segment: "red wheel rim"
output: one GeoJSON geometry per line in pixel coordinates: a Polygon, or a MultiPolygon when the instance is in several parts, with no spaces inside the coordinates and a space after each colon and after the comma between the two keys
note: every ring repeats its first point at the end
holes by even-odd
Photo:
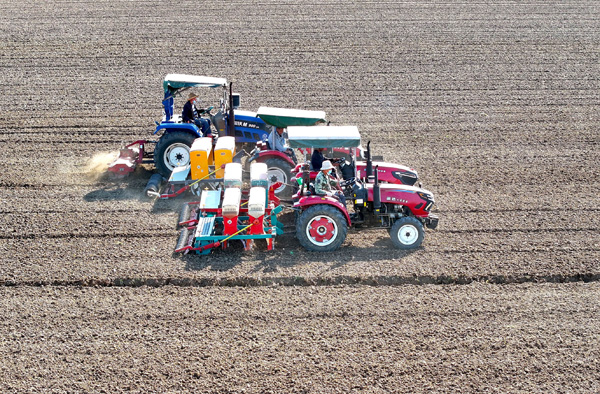
{"type": "Polygon", "coordinates": [[[320,246],[324,246],[328,245],[335,240],[338,231],[337,226],[334,220],[329,217],[325,216],[316,216],[309,222],[306,231],[307,235],[311,241],[315,244],[320,246]]]}

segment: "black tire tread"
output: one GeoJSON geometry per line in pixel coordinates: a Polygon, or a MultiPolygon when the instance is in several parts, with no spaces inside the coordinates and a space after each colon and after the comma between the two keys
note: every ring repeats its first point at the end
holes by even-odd
{"type": "Polygon", "coordinates": [[[182,142],[191,147],[192,144],[197,137],[187,132],[182,132],[170,132],[162,136],[157,143],[154,152],[154,160],[157,171],[167,179],[170,177],[172,171],[168,169],[166,165],[162,159],[164,153],[169,146],[173,144],[182,142]]]}
{"type": "Polygon", "coordinates": [[[392,242],[396,248],[405,250],[410,249],[418,248],[421,244],[424,238],[424,230],[423,225],[417,218],[410,216],[405,216],[395,221],[390,230],[390,235],[392,242]],[[411,245],[405,245],[400,242],[397,236],[400,227],[405,224],[410,224],[414,225],[417,229],[419,236],[416,241],[416,242],[411,245]]]}
{"type": "Polygon", "coordinates": [[[347,235],[348,225],[345,217],[339,209],[333,206],[324,204],[317,204],[309,207],[301,213],[296,223],[296,235],[301,245],[307,250],[317,252],[328,252],[337,250],[342,245],[345,240],[347,235]],[[335,220],[338,227],[338,237],[335,241],[328,245],[323,247],[316,246],[307,238],[305,229],[310,219],[318,215],[326,215],[335,220]]]}

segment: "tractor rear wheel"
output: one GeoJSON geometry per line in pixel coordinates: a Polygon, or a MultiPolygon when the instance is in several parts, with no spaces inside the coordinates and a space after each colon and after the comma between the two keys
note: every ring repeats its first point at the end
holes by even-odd
{"type": "Polygon", "coordinates": [[[304,248],[310,251],[326,252],[338,249],[345,240],[347,233],[347,220],[339,209],[329,205],[320,204],[311,206],[302,212],[299,217],[296,224],[296,233],[300,243],[304,248]]]}
{"type": "Polygon", "coordinates": [[[394,223],[390,230],[390,236],[393,243],[398,249],[412,249],[420,246],[424,237],[424,231],[422,223],[417,219],[413,217],[402,217],[394,222],[394,223]]]}
{"type": "Polygon", "coordinates": [[[183,132],[171,132],[162,136],[156,145],[154,152],[154,160],[157,171],[168,179],[175,167],[188,165],[190,162],[190,148],[196,137],[189,133],[183,132]]]}
{"type": "Polygon", "coordinates": [[[283,184],[275,190],[275,195],[280,198],[284,199],[288,199],[292,196],[293,188],[290,184],[292,177],[291,172],[293,168],[289,163],[282,159],[278,158],[271,158],[266,160],[268,175],[269,186],[280,181],[283,184]]]}

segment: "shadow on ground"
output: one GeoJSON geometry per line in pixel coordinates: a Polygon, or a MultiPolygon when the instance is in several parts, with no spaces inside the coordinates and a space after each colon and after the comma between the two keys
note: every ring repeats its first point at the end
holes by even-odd
{"type": "Polygon", "coordinates": [[[90,192],[83,197],[86,202],[109,201],[118,201],[133,200],[148,201],[147,197],[143,193],[147,182],[153,172],[147,170],[139,165],[133,173],[123,178],[117,178],[113,175],[108,173],[103,174],[97,181],[98,189],[90,192]]]}

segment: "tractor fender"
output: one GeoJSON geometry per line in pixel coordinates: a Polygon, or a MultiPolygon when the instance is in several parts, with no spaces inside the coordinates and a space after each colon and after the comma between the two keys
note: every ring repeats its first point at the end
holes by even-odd
{"type": "Polygon", "coordinates": [[[273,158],[279,158],[289,163],[292,168],[293,169],[296,165],[288,155],[282,152],[275,150],[267,150],[265,151],[261,151],[259,152],[257,157],[255,157],[256,162],[266,162],[268,159],[273,158]]]}
{"type": "Polygon", "coordinates": [[[171,132],[187,132],[197,137],[202,137],[202,134],[196,125],[192,123],[162,123],[158,125],[153,133],[154,136],[161,130],[165,130],[163,134],[164,135],[171,132]]]}
{"type": "Polygon", "coordinates": [[[347,210],[342,203],[335,198],[326,196],[312,195],[314,196],[307,196],[300,198],[298,202],[294,203],[294,208],[302,210],[302,211],[311,206],[319,204],[325,204],[333,206],[340,210],[344,215],[347,221],[348,226],[351,226],[351,220],[347,210]]]}

